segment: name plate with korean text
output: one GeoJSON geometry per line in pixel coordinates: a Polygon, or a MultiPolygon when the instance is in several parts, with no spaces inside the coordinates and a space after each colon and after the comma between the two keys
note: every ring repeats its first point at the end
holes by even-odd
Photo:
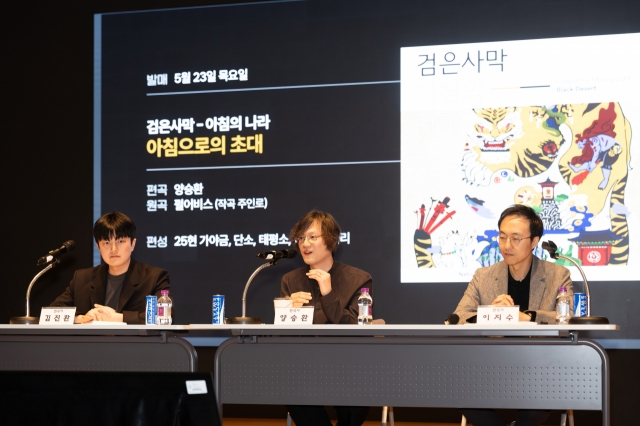
{"type": "Polygon", "coordinates": [[[68,325],[70,326],[74,324],[74,319],[75,315],[76,307],[42,307],[39,322],[40,325],[50,325],[63,326],[68,325]]]}
{"type": "Polygon", "coordinates": [[[296,308],[288,307],[275,308],[275,312],[274,325],[309,325],[313,324],[314,306],[306,306],[296,308]]]}
{"type": "Polygon", "coordinates": [[[479,305],[477,312],[477,324],[518,324],[519,318],[519,305],[510,306],[479,305]]]}

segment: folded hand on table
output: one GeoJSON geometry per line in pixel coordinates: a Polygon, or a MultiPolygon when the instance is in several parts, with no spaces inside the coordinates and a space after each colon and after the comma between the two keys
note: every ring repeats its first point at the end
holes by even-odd
{"type": "Polygon", "coordinates": [[[307,292],[298,292],[291,294],[289,298],[292,302],[292,306],[295,307],[301,307],[306,304],[308,304],[312,297],[311,293],[307,292]]]}
{"type": "MultiPolygon", "coordinates": [[[[497,306],[513,306],[514,304],[513,299],[507,294],[500,294],[492,303],[492,305],[497,306]]],[[[531,316],[522,312],[519,312],[519,321],[522,322],[531,321],[531,316]]]]}
{"type": "Polygon", "coordinates": [[[93,317],[92,317],[85,315],[77,315],[76,317],[75,315],[74,322],[76,324],[84,324],[92,322],[94,320],[93,317]]]}
{"type": "Polygon", "coordinates": [[[93,309],[92,309],[85,315],[95,320],[101,321],[118,322],[123,322],[123,313],[118,313],[112,308],[108,306],[104,306],[99,304],[95,304],[93,309]]]}

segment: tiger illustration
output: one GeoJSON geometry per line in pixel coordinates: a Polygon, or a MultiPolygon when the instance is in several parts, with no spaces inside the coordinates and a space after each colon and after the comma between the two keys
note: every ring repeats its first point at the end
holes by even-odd
{"type": "Polygon", "coordinates": [[[512,107],[475,109],[473,130],[469,132],[462,161],[463,180],[469,184],[477,186],[489,186],[493,174],[500,170],[510,170],[518,177],[532,177],[544,172],[554,163],[565,140],[559,127],[568,119],[564,106],[556,106],[549,108],[542,106],[532,107],[512,107]]]}
{"type": "Polygon", "coordinates": [[[444,223],[451,219],[457,211],[449,209],[450,197],[444,197],[441,201],[431,198],[432,204],[427,213],[424,203],[420,208],[413,213],[419,214],[418,228],[414,233],[414,250],[417,263],[419,268],[428,268],[435,267],[431,251],[432,247],[432,241],[431,234],[436,230],[444,223]]]}
{"type": "Polygon", "coordinates": [[[611,233],[620,238],[613,245],[609,264],[619,265],[627,263],[629,252],[629,233],[624,202],[625,189],[631,160],[630,155],[631,127],[618,103],[611,102],[599,104],[579,104],[569,106],[575,113],[571,128],[576,139],[560,160],[559,166],[563,179],[573,188],[572,195],[585,195],[587,210],[595,216],[607,208],[611,221],[611,233]]]}
{"type": "Polygon", "coordinates": [[[430,268],[435,267],[432,256],[430,250],[432,246],[432,241],[431,237],[428,233],[421,229],[416,229],[414,233],[414,250],[418,267],[421,268],[430,268]]]}
{"type": "MultiPolygon", "coordinates": [[[[589,214],[597,215],[605,209],[610,219],[610,232],[618,238],[613,244],[609,264],[626,264],[629,252],[629,235],[624,196],[630,162],[631,127],[618,103],[611,102],[600,104],[569,104],[546,106],[490,108],[475,109],[472,128],[469,132],[462,162],[463,181],[473,186],[490,186],[495,172],[506,170],[521,178],[535,177],[549,170],[559,172],[569,188],[564,190],[574,199],[581,198],[586,200],[585,207],[589,214]]],[[[515,193],[515,201],[519,203],[519,198],[531,194],[515,193]]]]}

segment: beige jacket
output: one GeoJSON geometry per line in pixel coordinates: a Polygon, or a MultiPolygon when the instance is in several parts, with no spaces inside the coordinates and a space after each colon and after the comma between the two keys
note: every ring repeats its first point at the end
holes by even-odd
{"type": "MultiPolygon", "coordinates": [[[[558,288],[562,286],[567,287],[567,293],[570,297],[572,309],[573,309],[573,288],[569,270],[564,267],[545,261],[533,256],[530,284],[529,303],[528,311],[536,311],[536,323],[545,322],[549,324],[555,324],[555,311],[558,288]]],[[[489,267],[478,269],[475,273],[454,313],[458,315],[460,324],[465,323],[467,319],[477,314],[478,305],[490,305],[499,295],[508,293],[508,265],[502,261],[489,267]]]]}

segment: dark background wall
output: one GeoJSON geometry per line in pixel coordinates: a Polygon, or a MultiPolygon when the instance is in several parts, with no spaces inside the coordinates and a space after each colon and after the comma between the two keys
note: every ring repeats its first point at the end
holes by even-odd
{"type": "MultiPolygon", "coordinates": [[[[75,270],[92,264],[92,228],[93,48],[93,13],[193,6],[228,2],[186,0],[144,1],[102,0],[89,2],[66,2],[50,3],[18,2],[3,12],[2,82],[3,126],[6,132],[1,155],[3,179],[2,216],[5,231],[2,245],[3,295],[0,299],[0,322],[7,324],[11,316],[24,315],[24,297],[28,283],[37,272],[36,259],[68,239],[74,239],[80,248],[64,256],[61,267],[47,273],[34,288],[32,294],[32,314],[38,315],[41,306],[45,306],[63,291],[75,270]]],[[[536,27],[546,15],[550,31],[563,36],[634,32],[640,31],[640,1],[534,1],[516,10],[506,2],[481,2],[463,1],[447,2],[449,13],[443,16],[452,21],[451,31],[455,33],[460,13],[468,16],[464,24],[496,35],[496,39],[509,39],[502,31],[518,34],[514,38],[541,37],[536,27]],[[569,24],[576,34],[568,34],[564,26],[569,24]]],[[[638,383],[637,362],[640,358],[637,350],[611,351],[613,396],[613,424],[632,424],[630,401],[625,391],[626,383],[638,383]]],[[[638,328],[637,308],[639,289],[636,281],[627,283],[616,296],[623,315],[611,319],[625,327],[638,328]]],[[[580,425],[599,424],[599,413],[583,413],[580,425]]],[[[606,289],[594,282],[594,296],[607,294],[606,289]]],[[[199,360],[207,366],[209,352],[203,349],[199,360]]],[[[437,303],[454,305],[456,300],[437,303]]],[[[597,57],[584,61],[586,66],[597,57]]]]}
{"type": "Polygon", "coordinates": [[[6,151],[1,155],[4,190],[2,214],[11,243],[2,246],[2,258],[6,273],[5,297],[0,298],[0,322],[7,323],[11,317],[24,315],[25,292],[30,281],[40,268],[35,265],[37,259],[66,240],[73,239],[78,248],[62,257],[60,266],[46,273],[34,287],[31,296],[32,315],[39,315],[41,306],[46,306],[64,290],[76,269],[92,266],[93,186],[93,14],[98,13],[193,6],[226,3],[221,1],[117,1],[106,1],[46,3],[21,2],[4,14],[2,67],[3,126],[6,130],[6,151]]]}
{"type": "MultiPolygon", "coordinates": [[[[15,12],[8,13],[4,31],[3,75],[4,127],[8,130],[2,155],[5,193],[3,215],[9,235],[2,249],[7,272],[4,297],[0,299],[0,321],[7,322],[10,317],[24,314],[24,294],[29,281],[37,272],[35,259],[69,239],[75,240],[78,248],[63,257],[60,267],[45,274],[33,289],[31,306],[33,315],[63,291],[75,269],[91,266],[93,241],[90,233],[93,220],[92,192],[93,94],[93,13],[193,6],[224,2],[218,1],[117,1],[72,4],[44,5],[20,4],[15,12]]],[[[578,36],[640,31],[640,3],[628,0],[615,0],[604,3],[593,0],[542,1],[534,4],[495,1],[480,3],[466,0],[443,3],[433,2],[424,18],[426,31],[434,43],[578,36]]],[[[389,302],[379,304],[383,317],[394,322],[432,323],[443,319],[457,303],[466,283],[393,286],[377,278],[376,299],[389,302]],[[403,305],[402,314],[396,309],[386,313],[385,306],[403,305]]],[[[640,323],[635,303],[640,297],[640,286],[638,280],[613,283],[591,282],[593,313],[608,316],[622,331],[594,337],[614,339],[640,339],[640,323]]],[[[265,271],[258,279],[261,285],[252,286],[251,300],[267,300],[278,292],[278,278],[286,269],[282,267],[265,271]]],[[[585,66],[596,66],[598,57],[585,60],[585,66]]],[[[103,166],[117,173],[117,165],[103,166]]],[[[267,318],[268,314],[256,312],[257,316],[267,318]]]]}

